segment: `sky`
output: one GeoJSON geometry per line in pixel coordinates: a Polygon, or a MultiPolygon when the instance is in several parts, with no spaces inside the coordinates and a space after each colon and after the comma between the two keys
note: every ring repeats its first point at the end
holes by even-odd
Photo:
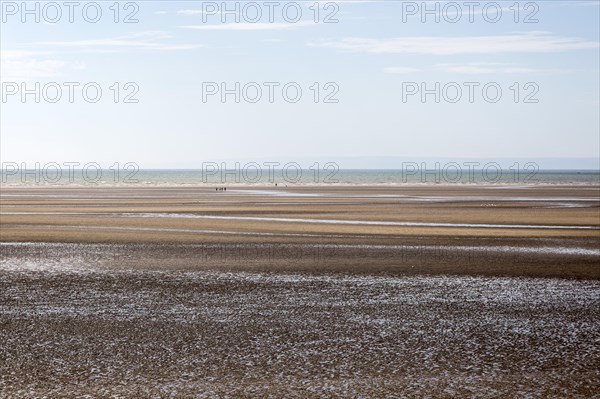
{"type": "Polygon", "coordinates": [[[18,2],[2,0],[0,34],[0,161],[33,163],[96,162],[105,165],[134,162],[144,168],[194,168],[209,160],[248,161],[315,159],[337,161],[363,156],[375,168],[379,159],[408,159],[583,158],[600,158],[599,1],[505,1],[491,2],[313,1],[255,2],[145,1],[123,2],[79,2],[71,9],[62,2],[26,2],[29,12],[18,2]]]}

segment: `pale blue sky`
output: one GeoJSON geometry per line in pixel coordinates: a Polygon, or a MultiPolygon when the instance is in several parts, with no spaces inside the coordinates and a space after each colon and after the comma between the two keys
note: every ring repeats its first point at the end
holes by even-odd
{"type": "MultiPolygon", "coordinates": [[[[520,2],[519,23],[514,22],[513,1],[501,2],[503,13],[499,23],[486,22],[479,7],[475,8],[474,23],[470,23],[464,6],[462,21],[436,23],[432,14],[424,24],[419,15],[403,17],[406,1],[338,1],[337,23],[313,23],[312,1],[302,3],[303,19],[294,25],[281,18],[281,5],[275,9],[275,22],[269,22],[266,13],[258,23],[234,23],[232,15],[224,25],[219,14],[202,17],[203,3],[194,1],[138,1],[137,24],[113,23],[112,1],[102,2],[103,18],[96,24],[86,23],[77,9],[74,23],[69,23],[65,14],[59,23],[22,23],[19,15],[6,15],[6,1],[2,1],[6,21],[1,24],[1,78],[3,82],[41,82],[98,82],[105,92],[99,103],[87,104],[77,93],[74,104],[63,99],[57,104],[20,102],[18,94],[1,104],[1,161],[28,162],[136,162],[143,167],[196,167],[206,160],[328,158],[364,156],[479,158],[599,157],[599,1],[554,1],[520,2]],[[253,82],[298,82],[304,91],[301,101],[291,105],[278,96],[273,104],[264,99],[257,104],[228,102],[223,105],[216,96],[202,103],[202,82],[253,82]],[[433,83],[496,82],[504,91],[498,103],[486,103],[477,90],[472,104],[465,97],[457,103],[420,102],[418,96],[402,102],[403,82],[433,83]],[[115,82],[137,82],[139,104],[113,104],[109,86],[115,82]],[[337,104],[314,103],[309,87],[315,82],[335,82],[340,88],[337,104]],[[509,86],[534,82],[539,86],[538,104],[514,103],[509,86]],[[522,19],[534,10],[528,3],[537,4],[536,23],[523,23],[522,19]]],[[[334,9],[320,2],[321,16],[334,9]]],[[[448,9],[446,17],[456,16],[448,9]]]]}

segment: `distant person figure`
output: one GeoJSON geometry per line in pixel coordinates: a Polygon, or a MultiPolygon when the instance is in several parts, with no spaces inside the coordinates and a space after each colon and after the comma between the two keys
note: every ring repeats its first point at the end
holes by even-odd
{"type": "Polygon", "coordinates": [[[277,187],[277,185],[279,184],[275,183],[275,187],[277,187]]]}
{"type": "Polygon", "coordinates": [[[226,187],[225,186],[224,191],[226,191],[226,187]]]}

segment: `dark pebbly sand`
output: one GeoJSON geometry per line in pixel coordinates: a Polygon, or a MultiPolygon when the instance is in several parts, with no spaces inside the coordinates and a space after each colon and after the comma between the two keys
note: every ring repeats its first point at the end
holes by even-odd
{"type": "Polygon", "coordinates": [[[0,397],[186,397],[366,397],[593,397],[600,392],[600,187],[585,186],[416,186],[412,187],[368,187],[228,188],[227,192],[215,192],[213,188],[1,188],[0,201],[0,397]]]}

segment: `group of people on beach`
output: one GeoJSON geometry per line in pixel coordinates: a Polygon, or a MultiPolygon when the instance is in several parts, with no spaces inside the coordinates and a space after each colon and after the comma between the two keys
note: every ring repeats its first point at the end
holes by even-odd
{"type": "MultiPolygon", "coordinates": [[[[228,189],[225,187],[217,187],[216,186],[215,191],[225,191],[228,189]]],[[[273,184],[275,185],[273,186],[278,187],[278,184],[276,183],[273,184]]],[[[287,185],[286,186],[287,188],[287,185]]]]}

